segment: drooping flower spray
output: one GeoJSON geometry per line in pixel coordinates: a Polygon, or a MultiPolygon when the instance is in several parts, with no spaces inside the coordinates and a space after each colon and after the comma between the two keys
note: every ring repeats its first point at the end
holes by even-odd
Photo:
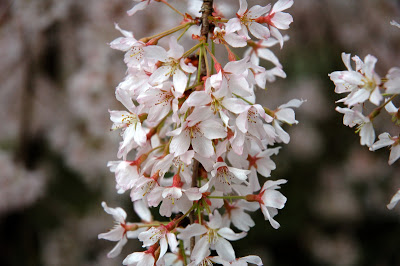
{"type": "Polygon", "coordinates": [[[295,99],[276,107],[270,108],[255,103],[255,88],[265,88],[266,83],[287,77],[278,59],[269,48],[278,44],[282,47],[287,38],[279,31],[288,29],[293,17],[283,11],[293,6],[293,0],[279,0],[273,5],[248,7],[246,0],[239,0],[240,7],[234,18],[226,18],[217,5],[223,1],[177,1],[176,5],[166,0],[139,0],[127,14],[132,15],[150,5],[171,8],[182,19],[176,26],[155,35],[136,39],[133,33],[116,26],[123,36],[109,43],[111,47],[125,52],[124,60],[127,66],[127,76],[116,88],[116,97],[127,109],[122,111],[109,111],[114,130],[120,128],[122,138],[117,155],[120,160],[109,162],[110,170],[115,173],[117,193],[129,193],[135,209],[142,221],[133,223],[126,222],[126,213],[120,208],[110,208],[103,202],[104,210],[113,216],[117,224],[115,229],[98,236],[118,243],[108,256],[116,257],[130,238],[137,238],[142,242],[144,250],[131,253],[123,261],[123,265],[207,265],[211,263],[245,265],[249,263],[263,265],[259,257],[236,254],[230,242],[243,238],[255,224],[249,213],[260,209],[273,228],[281,226],[274,218],[286,202],[286,198],[279,190],[286,180],[271,180],[271,172],[276,166],[271,157],[280,153],[278,143],[289,143],[290,137],[284,129],[284,124],[296,124],[294,108],[299,107],[304,101],[295,99]],[[192,32],[193,46],[187,49],[182,46],[182,36],[192,32]],[[160,215],[166,217],[165,221],[154,221],[149,211],[150,207],[158,208],[160,215]],[[200,9],[201,17],[177,10],[187,5],[189,10],[200,9]],[[248,47],[243,58],[237,56],[235,48],[248,47]],[[269,61],[273,66],[270,70],[260,65],[261,60],[269,61]],[[161,39],[167,39],[168,47],[157,45],[161,39]],[[221,45],[225,51],[216,53],[216,45],[221,45]]]}

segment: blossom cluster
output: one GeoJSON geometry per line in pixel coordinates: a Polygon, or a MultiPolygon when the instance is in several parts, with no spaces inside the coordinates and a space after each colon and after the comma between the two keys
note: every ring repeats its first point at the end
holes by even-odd
{"type": "MultiPolygon", "coordinates": [[[[374,122],[381,113],[383,109],[389,115],[394,126],[397,130],[400,123],[400,109],[393,103],[400,92],[400,67],[394,67],[389,70],[384,78],[375,72],[375,66],[377,62],[377,58],[371,55],[367,55],[364,59],[364,61],[357,56],[351,58],[351,54],[342,53],[342,59],[347,70],[343,71],[335,71],[329,75],[335,86],[335,92],[339,94],[347,94],[345,97],[337,101],[344,104],[346,107],[336,107],[336,111],[344,114],[343,120],[343,124],[350,127],[357,127],[356,132],[360,137],[360,144],[365,145],[372,151],[385,147],[389,147],[391,149],[388,162],[391,165],[400,158],[400,138],[398,130],[393,134],[386,132],[380,133],[377,141],[374,126],[374,122]],[[351,59],[354,63],[355,69],[351,66],[351,59]]],[[[393,208],[399,199],[400,189],[387,207],[390,209],[393,208]]],[[[391,22],[392,25],[399,27],[396,22],[391,22]]]]}
{"type": "Polygon", "coordinates": [[[120,111],[110,110],[110,118],[113,123],[112,129],[121,129],[121,140],[117,155],[120,160],[111,161],[107,164],[115,175],[117,193],[123,194],[128,190],[136,212],[142,221],[138,223],[126,222],[126,212],[120,208],[110,208],[103,202],[104,210],[115,218],[116,225],[111,231],[99,235],[100,238],[119,242],[107,256],[116,257],[130,238],[138,238],[146,250],[128,255],[123,261],[123,265],[208,265],[212,263],[231,265],[263,264],[258,256],[237,257],[230,241],[242,239],[255,224],[249,213],[260,209],[273,228],[277,229],[280,225],[274,218],[288,199],[278,190],[287,180],[268,180],[261,186],[259,179],[269,178],[276,166],[271,157],[278,154],[280,149],[277,143],[288,143],[291,137],[284,129],[283,124],[298,124],[293,108],[299,107],[304,101],[294,99],[273,109],[255,103],[255,87],[265,88],[267,82],[272,82],[278,77],[286,77],[279,60],[269,48],[278,44],[282,47],[287,38],[279,31],[288,29],[293,19],[290,14],[282,12],[293,5],[293,0],[279,0],[273,5],[248,7],[247,0],[239,0],[240,7],[234,18],[227,19],[217,5],[210,6],[211,1],[188,1],[189,10],[198,9],[204,14],[200,17],[181,12],[165,0],[139,0],[127,14],[132,15],[156,2],[164,4],[181,16],[182,20],[178,26],[153,36],[136,39],[133,33],[114,25],[123,35],[110,43],[111,48],[125,52],[124,61],[127,66],[126,77],[117,87],[115,93],[117,99],[127,109],[120,111]],[[193,30],[192,39],[196,44],[186,51],[180,40],[189,29],[193,30]],[[153,220],[149,207],[158,207],[159,215],[171,218],[166,222],[153,220]],[[232,49],[240,47],[248,47],[241,60],[232,49]],[[215,44],[221,44],[226,51],[226,58],[220,53],[215,52],[215,44]],[[260,63],[263,58],[274,66],[266,70],[260,63]],[[168,48],[158,45],[159,39],[167,39],[168,48]],[[181,30],[180,36],[173,35],[181,30]],[[228,64],[221,63],[228,58],[228,64]]]}

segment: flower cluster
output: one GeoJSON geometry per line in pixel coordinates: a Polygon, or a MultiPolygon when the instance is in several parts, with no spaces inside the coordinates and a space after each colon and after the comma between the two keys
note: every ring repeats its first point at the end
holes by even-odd
{"type": "MultiPolygon", "coordinates": [[[[344,125],[351,127],[356,127],[356,133],[359,133],[361,145],[366,145],[372,151],[385,147],[390,147],[389,164],[390,165],[400,158],[400,138],[398,130],[392,135],[388,132],[384,132],[379,135],[377,141],[373,123],[381,113],[382,109],[391,117],[394,127],[400,126],[400,109],[393,103],[400,92],[400,68],[396,67],[391,68],[384,78],[378,75],[374,70],[377,59],[371,55],[367,55],[362,61],[357,55],[351,58],[350,54],[342,53],[342,59],[347,69],[344,71],[335,71],[329,75],[335,86],[335,92],[339,94],[346,93],[346,97],[338,100],[347,107],[336,107],[336,110],[344,115],[343,120],[344,125]],[[355,69],[351,66],[351,59],[354,63],[355,69]]],[[[388,208],[393,208],[395,204],[393,199],[388,208]]],[[[392,25],[399,26],[396,22],[391,22],[392,25]]],[[[395,195],[394,199],[398,199],[395,195]]]]}
{"type": "MultiPolygon", "coordinates": [[[[124,60],[127,66],[126,78],[116,88],[115,96],[127,109],[122,111],[109,111],[113,129],[121,129],[122,140],[117,153],[120,160],[109,162],[110,170],[115,173],[117,191],[122,194],[128,191],[137,213],[142,218],[142,223],[127,223],[126,214],[121,208],[110,208],[103,202],[104,210],[113,216],[117,224],[113,230],[98,237],[118,242],[117,246],[109,253],[109,257],[116,257],[129,238],[138,238],[143,244],[145,251],[132,253],[123,261],[123,265],[208,265],[212,262],[227,265],[263,264],[258,256],[237,257],[230,242],[244,237],[255,224],[249,213],[260,209],[275,230],[280,226],[274,218],[286,202],[286,197],[278,190],[287,180],[267,180],[261,188],[258,177],[269,178],[276,166],[271,157],[278,154],[280,148],[276,143],[289,143],[290,137],[282,124],[298,124],[293,108],[299,107],[304,101],[295,99],[272,109],[255,103],[255,89],[286,75],[278,59],[269,48],[277,43],[282,47],[286,38],[279,31],[288,29],[292,19],[291,15],[282,11],[291,7],[294,0],[279,0],[273,5],[247,7],[247,0],[239,0],[240,6],[235,18],[227,19],[210,0],[203,1],[202,16],[193,18],[190,14],[181,12],[165,0],[140,1],[127,14],[132,15],[156,1],[165,4],[179,14],[183,20],[179,25],[164,32],[137,40],[133,33],[116,26],[123,36],[116,39],[110,43],[111,48],[125,52],[124,60]],[[198,33],[191,36],[196,44],[186,51],[180,41],[188,29],[200,26],[198,33]],[[159,215],[170,218],[168,222],[153,221],[148,208],[159,207],[159,215]],[[223,54],[215,52],[215,44],[222,44],[229,62],[223,65],[223,54]],[[248,46],[243,59],[238,58],[232,48],[248,46]],[[274,67],[267,69],[260,65],[261,59],[271,62],[274,67]],[[163,38],[167,39],[168,47],[163,47],[157,43],[163,38]],[[233,231],[232,225],[241,232],[233,231]],[[173,35],[181,30],[180,36],[173,35]]],[[[188,0],[190,9],[199,2],[188,0]]]]}

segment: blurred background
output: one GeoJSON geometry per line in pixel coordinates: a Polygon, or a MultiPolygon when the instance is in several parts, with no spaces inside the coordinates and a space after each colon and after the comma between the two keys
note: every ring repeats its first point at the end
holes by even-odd
{"type": "MultiPolygon", "coordinates": [[[[104,213],[100,204],[104,199],[110,207],[121,206],[126,210],[130,221],[137,219],[132,209],[128,194],[120,195],[116,194],[114,176],[106,166],[108,160],[117,160],[116,153],[120,138],[118,132],[111,132],[108,110],[120,107],[114,96],[114,89],[124,77],[123,53],[110,49],[108,43],[121,35],[114,28],[115,21],[124,29],[133,31],[138,39],[174,25],[180,20],[158,2],[130,18],[125,13],[134,3],[129,0],[1,0],[0,6],[0,265],[120,265],[125,255],[141,249],[139,243],[133,240],[128,243],[119,258],[109,259],[105,256],[115,243],[97,239],[97,235],[108,230],[113,224],[112,217],[104,213]]],[[[334,86],[327,75],[333,71],[346,69],[341,60],[341,52],[356,54],[363,58],[370,53],[379,59],[375,70],[383,77],[392,66],[400,66],[400,29],[388,24],[392,19],[400,21],[400,3],[394,0],[295,0],[294,6],[288,10],[295,20],[287,32],[291,38],[282,49],[273,49],[283,65],[288,78],[268,85],[268,91],[258,91],[258,102],[274,108],[294,98],[308,99],[296,112],[300,124],[290,127],[291,140],[274,159],[278,167],[272,174],[273,179],[286,178],[289,182],[281,190],[289,198],[286,206],[276,217],[282,227],[275,231],[259,212],[254,217],[256,225],[245,239],[233,243],[238,256],[253,254],[261,256],[265,265],[400,265],[400,205],[390,212],[385,206],[400,186],[400,161],[388,167],[389,150],[383,149],[372,153],[359,144],[359,137],[342,124],[342,115],[335,112],[335,101],[341,97],[334,94],[334,86]]],[[[234,14],[238,7],[238,0],[227,0],[234,14]]],[[[185,1],[170,1],[183,10],[185,1]]],[[[250,5],[256,4],[266,5],[269,1],[249,1],[250,5]]],[[[378,134],[386,129],[383,123],[376,126],[378,134]]]]}

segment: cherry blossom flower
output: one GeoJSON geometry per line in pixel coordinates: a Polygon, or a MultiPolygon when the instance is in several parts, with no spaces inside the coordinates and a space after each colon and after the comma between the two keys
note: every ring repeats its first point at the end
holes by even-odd
{"type": "Polygon", "coordinates": [[[274,229],[278,229],[280,226],[280,224],[272,218],[278,213],[277,209],[282,209],[286,203],[287,199],[281,192],[277,191],[280,187],[279,185],[284,184],[288,181],[287,180],[281,179],[274,181],[270,180],[265,182],[258,195],[253,195],[251,194],[246,196],[246,199],[251,202],[259,202],[262,212],[264,215],[265,219],[269,221],[271,225],[274,229]]]}
{"type": "Polygon", "coordinates": [[[246,0],[239,0],[240,6],[239,10],[236,14],[238,18],[231,18],[229,22],[233,24],[236,28],[236,25],[240,25],[242,30],[243,35],[250,39],[248,35],[248,31],[250,31],[252,35],[259,39],[268,39],[270,36],[270,32],[268,28],[257,22],[257,19],[270,10],[271,6],[270,4],[264,7],[258,5],[252,6],[249,10],[247,9],[248,5],[246,0]]]}
{"type": "Polygon", "coordinates": [[[219,256],[224,259],[228,261],[233,261],[235,258],[235,252],[232,246],[228,240],[238,240],[246,236],[246,232],[239,233],[235,233],[232,229],[225,227],[221,228],[222,222],[222,217],[216,209],[213,215],[210,215],[210,221],[205,224],[207,225],[193,224],[188,226],[184,229],[179,230],[180,234],[178,235],[178,239],[187,240],[194,236],[202,236],[196,243],[191,255],[191,259],[195,264],[199,264],[202,260],[208,256],[210,248],[216,251],[219,256]]]}
{"type": "Polygon", "coordinates": [[[283,47],[284,39],[282,35],[278,29],[285,30],[289,28],[289,25],[294,21],[291,15],[287,13],[281,11],[285,10],[289,8],[293,5],[294,1],[292,0],[280,0],[275,3],[273,7],[267,15],[263,17],[258,18],[256,21],[260,23],[267,23],[269,27],[270,34],[278,40],[280,44],[281,48],[283,47]]]}
{"type": "MultiPolygon", "coordinates": [[[[116,94],[118,100],[127,108],[129,112],[125,111],[109,111],[111,121],[114,123],[112,127],[113,130],[120,128],[124,129],[123,130],[123,140],[120,150],[124,149],[133,143],[133,142],[138,145],[141,146],[145,144],[147,139],[145,131],[142,127],[140,119],[138,115],[140,111],[140,107],[135,107],[131,99],[124,91],[120,91],[120,93],[116,94]]],[[[124,151],[124,159],[129,151],[129,150],[124,151]]]]}
{"type": "Polygon", "coordinates": [[[399,94],[400,92],[400,68],[396,67],[392,67],[394,68],[391,68],[386,76],[387,80],[387,82],[385,82],[384,86],[386,89],[386,93],[391,94],[399,94]]]}
{"type": "Polygon", "coordinates": [[[194,110],[181,125],[181,126],[168,134],[169,136],[173,136],[170,146],[170,152],[178,156],[185,153],[189,148],[190,144],[191,144],[195,152],[207,158],[211,157],[214,153],[214,149],[211,140],[226,137],[226,133],[224,127],[220,124],[218,120],[214,119],[212,113],[209,108],[203,108],[195,108],[194,110]]]}
{"type": "Polygon", "coordinates": [[[114,220],[115,220],[116,224],[113,229],[106,233],[99,234],[98,237],[100,239],[104,239],[112,241],[118,241],[117,245],[106,255],[110,258],[113,258],[119,255],[123,247],[128,241],[127,236],[127,231],[130,225],[125,222],[126,217],[126,213],[123,209],[119,207],[115,208],[109,208],[105,202],[102,202],[102,206],[107,213],[113,216],[114,220]]]}
{"type": "Polygon", "coordinates": [[[174,252],[177,250],[178,242],[177,242],[175,234],[170,232],[170,231],[166,226],[162,225],[161,225],[157,227],[152,227],[146,231],[139,234],[138,239],[143,242],[143,247],[147,247],[152,246],[157,243],[159,243],[160,249],[160,253],[158,261],[163,257],[167,250],[169,244],[169,246],[172,252],[174,252]]]}
{"type": "Polygon", "coordinates": [[[128,190],[132,189],[135,183],[139,177],[139,174],[137,164],[133,164],[135,163],[131,161],[111,161],[106,165],[109,167],[111,172],[115,172],[116,182],[116,188],[120,194],[124,193],[127,189],[128,190]]]}
{"type": "Polygon", "coordinates": [[[140,252],[135,252],[127,256],[123,261],[123,265],[136,266],[154,266],[155,262],[154,251],[146,250],[148,251],[140,252]]]}
{"type": "Polygon", "coordinates": [[[145,55],[149,58],[155,59],[162,62],[160,67],[152,74],[149,81],[151,85],[155,86],[165,81],[170,77],[173,77],[173,84],[176,92],[182,95],[184,92],[187,84],[188,78],[185,73],[192,73],[197,70],[194,66],[185,64],[183,56],[184,52],[184,48],[178,44],[175,37],[171,37],[169,43],[170,48],[167,53],[164,48],[154,45],[145,47],[145,55]]]}
{"type": "Polygon", "coordinates": [[[342,59],[348,70],[349,71],[337,71],[330,74],[329,75],[331,79],[336,85],[335,92],[340,93],[351,92],[348,96],[338,101],[343,102],[350,107],[360,103],[362,103],[369,99],[370,102],[376,105],[379,105],[383,98],[380,92],[379,86],[381,83],[380,77],[373,71],[377,60],[374,56],[368,55],[364,58],[364,63],[359,57],[355,56],[352,58],[356,65],[356,70],[353,70],[350,63],[350,54],[342,53],[342,59]]]}

